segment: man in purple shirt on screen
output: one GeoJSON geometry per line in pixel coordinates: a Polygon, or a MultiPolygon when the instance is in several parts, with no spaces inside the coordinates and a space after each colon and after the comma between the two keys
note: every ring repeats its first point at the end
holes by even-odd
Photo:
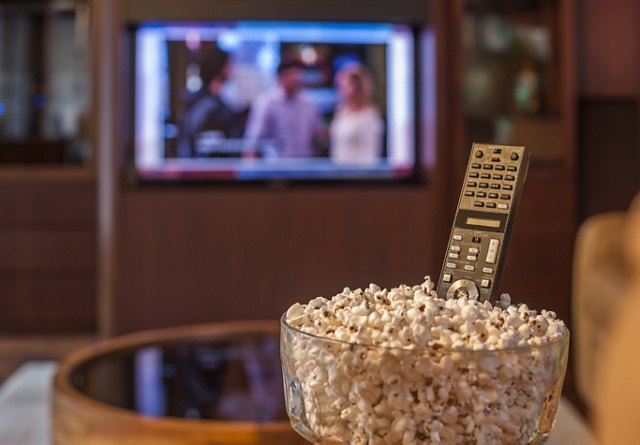
{"type": "Polygon", "coordinates": [[[298,64],[290,62],[282,62],[278,68],[278,88],[268,92],[259,97],[252,106],[249,116],[245,137],[252,141],[257,141],[259,146],[271,141],[275,143],[278,157],[310,157],[315,155],[314,144],[321,136],[323,128],[319,112],[315,105],[301,93],[301,68],[298,64]]]}

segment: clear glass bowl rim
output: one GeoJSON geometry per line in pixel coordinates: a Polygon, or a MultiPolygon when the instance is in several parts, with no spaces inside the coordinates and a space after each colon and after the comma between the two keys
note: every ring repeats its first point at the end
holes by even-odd
{"type": "Polygon", "coordinates": [[[570,333],[569,329],[563,325],[563,333],[556,338],[544,343],[537,345],[518,346],[506,348],[485,349],[459,348],[449,348],[441,347],[437,348],[427,347],[388,347],[363,343],[350,342],[318,335],[305,332],[289,325],[286,320],[286,312],[280,317],[280,323],[283,330],[288,330],[293,332],[297,335],[325,342],[362,348],[376,349],[392,351],[401,351],[405,353],[426,353],[424,352],[446,353],[483,354],[490,353],[529,352],[533,350],[538,350],[555,347],[569,341],[570,333]]]}

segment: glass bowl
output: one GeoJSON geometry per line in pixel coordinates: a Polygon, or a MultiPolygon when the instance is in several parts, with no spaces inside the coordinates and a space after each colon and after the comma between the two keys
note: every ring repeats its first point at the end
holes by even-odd
{"type": "Polygon", "coordinates": [[[288,325],[283,314],[281,321],[281,356],[287,412],[293,428],[308,441],[319,444],[381,445],[408,444],[541,444],[545,442],[553,427],[567,364],[569,337],[568,328],[555,340],[540,345],[488,351],[484,350],[432,348],[389,348],[345,342],[305,333],[288,325]]]}

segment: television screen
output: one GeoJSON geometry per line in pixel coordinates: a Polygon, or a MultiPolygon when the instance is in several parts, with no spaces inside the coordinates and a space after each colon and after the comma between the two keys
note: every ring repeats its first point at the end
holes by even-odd
{"type": "Polygon", "coordinates": [[[135,170],[138,178],[153,180],[227,180],[236,181],[279,180],[402,179],[414,176],[416,162],[414,32],[410,26],[387,23],[336,23],[238,21],[210,23],[142,23],[135,29],[135,116],[133,129],[135,170]]]}

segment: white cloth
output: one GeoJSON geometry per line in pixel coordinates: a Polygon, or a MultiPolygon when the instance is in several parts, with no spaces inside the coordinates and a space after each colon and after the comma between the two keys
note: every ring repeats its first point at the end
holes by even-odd
{"type": "Polygon", "coordinates": [[[52,384],[57,365],[53,362],[27,362],[0,387],[0,445],[46,445],[50,444],[51,415],[50,411],[52,384]]]}
{"type": "Polygon", "coordinates": [[[377,109],[373,105],[356,111],[341,107],[336,113],[330,127],[330,153],[333,163],[341,165],[370,165],[379,162],[382,152],[383,122],[377,109]]]}

